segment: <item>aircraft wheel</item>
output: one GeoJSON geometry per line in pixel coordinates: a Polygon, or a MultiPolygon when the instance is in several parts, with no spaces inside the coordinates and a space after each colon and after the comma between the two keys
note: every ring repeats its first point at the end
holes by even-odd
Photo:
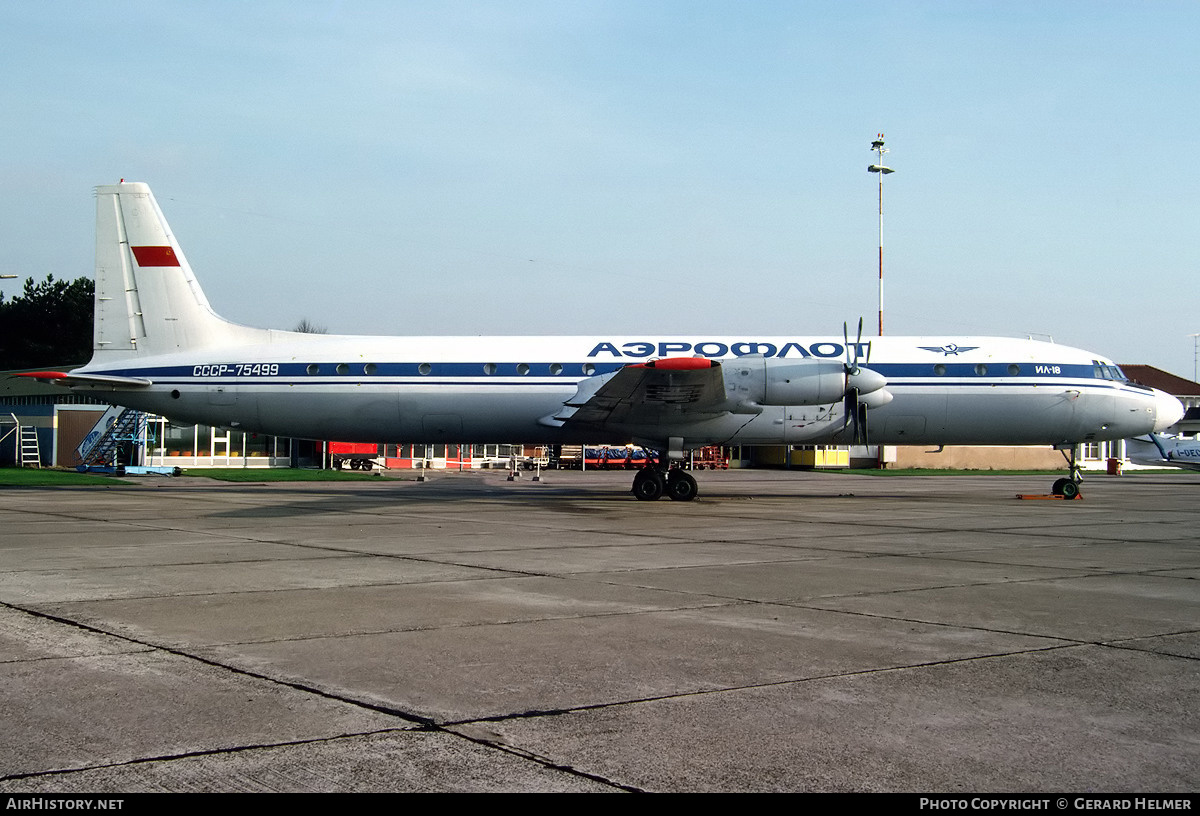
{"type": "Polygon", "coordinates": [[[696,480],[689,474],[679,471],[671,471],[666,482],[666,492],[669,498],[674,501],[692,501],[698,493],[698,486],[696,480]]]}
{"type": "Polygon", "coordinates": [[[1071,483],[1071,479],[1059,478],[1053,483],[1051,491],[1052,495],[1063,495],[1063,491],[1064,485],[1071,483]]]}
{"type": "Polygon", "coordinates": [[[370,460],[361,460],[361,470],[365,471],[369,471],[373,469],[374,463],[370,460]]]}
{"type": "Polygon", "coordinates": [[[1065,500],[1072,500],[1078,498],[1080,491],[1079,485],[1075,482],[1071,480],[1065,480],[1065,484],[1063,484],[1060,493],[1065,500]]]}
{"type": "Polygon", "coordinates": [[[660,474],[644,470],[638,473],[634,480],[632,491],[637,499],[641,501],[656,501],[664,494],[665,486],[663,478],[660,474]]]}

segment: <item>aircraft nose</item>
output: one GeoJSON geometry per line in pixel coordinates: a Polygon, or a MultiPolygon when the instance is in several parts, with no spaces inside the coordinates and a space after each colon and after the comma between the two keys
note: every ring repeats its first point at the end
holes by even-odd
{"type": "Polygon", "coordinates": [[[1179,422],[1184,414],[1184,408],[1180,400],[1155,388],[1154,392],[1155,406],[1155,417],[1154,432],[1160,432],[1179,422]]]}

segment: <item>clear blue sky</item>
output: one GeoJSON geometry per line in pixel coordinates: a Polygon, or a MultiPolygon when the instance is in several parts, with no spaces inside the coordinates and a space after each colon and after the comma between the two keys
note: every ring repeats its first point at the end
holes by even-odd
{"type": "Polygon", "coordinates": [[[3,128],[0,273],[71,278],[92,273],[95,185],[125,179],[150,182],[216,310],[239,322],[290,328],[302,317],[345,333],[659,333],[840,334],[843,321],[873,323],[876,307],[876,178],[866,172],[874,134],[885,131],[894,173],[885,182],[886,333],[1043,334],[1129,362],[1147,363],[1192,376],[1200,212],[1193,162],[1200,125],[1200,2],[571,2],[158,2],[13,0],[0,7],[3,128]]]}

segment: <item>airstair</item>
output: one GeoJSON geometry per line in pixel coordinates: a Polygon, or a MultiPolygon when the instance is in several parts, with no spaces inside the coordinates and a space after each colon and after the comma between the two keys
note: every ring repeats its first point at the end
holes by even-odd
{"type": "Polygon", "coordinates": [[[114,473],[119,476],[132,475],[180,475],[182,471],[178,467],[135,465],[131,462],[122,463],[118,461],[122,446],[131,442],[135,449],[141,444],[153,442],[147,430],[148,415],[143,412],[118,406],[110,406],[76,450],[81,463],[75,467],[80,472],[114,473]]]}
{"type": "Polygon", "coordinates": [[[135,441],[140,438],[146,415],[141,411],[114,406],[105,412],[77,449],[81,462],[80,467],[84,469],[95,467],[115,466],[119,447],[122,443],[135,441]]]}

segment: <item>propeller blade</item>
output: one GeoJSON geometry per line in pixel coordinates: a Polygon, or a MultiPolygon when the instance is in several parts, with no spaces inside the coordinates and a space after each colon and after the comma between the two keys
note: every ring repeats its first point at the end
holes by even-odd
{"type": "Polygon", "coordinates": [[[843,433],[850,431],[852,439],[857,440],[858,434],[858,419],[860,410],[859,391],[857,388],[851,387],[846,390],[844,399],[843,414],[843,433]]]}
{"type": "Polygon", "coordinates": [[[848,323],[844,321],[843,328],[844,347],[846,358],[844,365],[844,369],[847,375],[850,376],[857,374],[859,369],[857,358],[857,347],[855,347],[855,355],[853,361],[851,357],[851,346],[848,339],[848,323]]]}

